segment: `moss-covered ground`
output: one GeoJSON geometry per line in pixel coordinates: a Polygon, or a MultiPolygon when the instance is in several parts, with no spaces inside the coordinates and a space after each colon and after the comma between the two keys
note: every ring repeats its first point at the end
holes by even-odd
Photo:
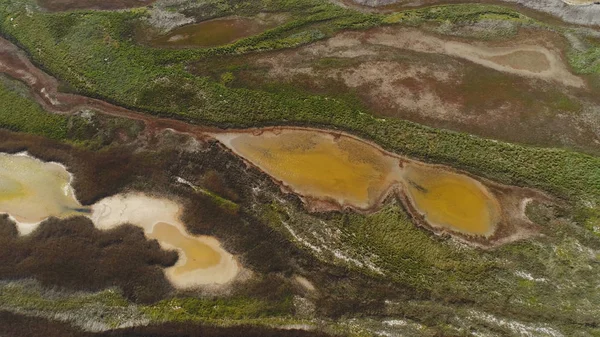
{"type": "MultiPolygon", "coordinates": [[[[367,335],[389,329],[409,335],[470,335],[473,331],[491,335],[516,335],[524,331],[535,336],[550,332],[570,336],[598,335],[600,294],[596,287],[598,276],[600,177],[600,158],[569,150],[522,146],[429,127],[396,119],[379,119],[353,99],[340,99],[291,90],[267,91],[230,87],[231,75],[198,78],[186,70],[189,64],[229,56],[293,47],[322,39],[344,29],[362,29],[384,24],[426,25],[452,23],[466,24],[489,19],[538,24],[511,9],[487,5],[427,8],[387,16],[361,13],[316,0],[236,1],[202,1],[198,7],[173,6],[165,9],[198,17],[210,12],[210,17],[271,11],[291,13],[291,20],[281,26],[227,46],[206,49],[158,50],[137,44],[133,31],[157,9],[142,8],[112,12],[81,11],[48,14],[30,0],[5,0],[0,5],[0,33],[23,48],[35,63],[61,80],[64,90],[96,97],[153,114],[222,127],[243,127],[273,125],[306,125],[345,130],[374,141],[389,150],[431,162],[444,163],[505,183],[539,188],[567,200],[563,206],[530,205],[528,216],[543,227],[541,236],[485,251],[463,245],[447,237],[439,237],[415,226],[394,199],[381,210],[369,216],[348,212],[308,215],[297,198],[283,194],[260,173],[240,169],[242,163],[227,159],[213,170],[236,167],[230,178],[248,184],[238,188],[235,204],[220,191],[201,186],[190,199],[208,204],[217,221],[194,229],[199,233],[260,235],[273,240],[274,247],[288,249],[279,255],[263,241],[255,246],[243,238],[232,238],[230,245],[246,258],[265,285],[280,284],[279,288],[220,297],[183,293],[149,305],[132,303],[114,289],[93,293],[52,292],[33,283],[0,283],[0,309],[31,315],[60,318],[92,330],[153,321],[199,321],[218,325],[251,323],[264,325],[311,324],[341,334],[367,335]],[[306,294],[292,286],[292,275],[304,271],[321,291],[320,295],[306,294]],[[267,254],[274,256],[267,267],[257,263],[267,254]],[[301,301],[309,301],[315,307],[302,313],[301,301]]],[[[69,156],[77,158],[77,151],[89,151],[114,146],[115,130],[127,130],[134,139],[141,127],[115,118],[92,124],[86,115],[65,116],[48,114],[34,102],[21,84],[0,77],[0,127],[37,135],[73,145],[69,156]]],[[[136,188],[158,185],[174,176],[196,171],[189,153],[159,159],[143,153],[144,163],[164,169],[162,178],[128,168],[127,177],[113,176],[136,188]]],[[[571,50],[569,58],[575,71],[594,77],[598,72],[598,48],[592,38],[584,51],[571,50]]],[[[124,156],[123,163],[135,157],[124,156]]]]}

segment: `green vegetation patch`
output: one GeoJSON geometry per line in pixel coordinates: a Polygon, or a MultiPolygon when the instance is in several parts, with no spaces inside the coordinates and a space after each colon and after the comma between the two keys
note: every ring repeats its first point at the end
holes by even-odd
{"type": "Polygon", "coordinates": [[[50,114],[44,110],[25,93],[29,90],[19,83],[0,76],[0,100],[3,104],[0,108],[0,127],[14,131],[19,131],[39,135],[58,140],[67,138],[69,118],[64,116],[50,114]],[[16,89],[11,91],[9,85],[16,89]]]}
{"type": "Polygon", "coordinates": [[[384,23],[404,23],[414,25],[419,25],[428,22],[444,23],[445,22],[465,24],[472,24],[485,19],[492,20],[505,20],[525,22],[532,20],[516,11],[505,7],[482,4],[457,4],[453,5],[433,6],[420,9],[403,11],[387,15],[383,20],[384,23]]]}

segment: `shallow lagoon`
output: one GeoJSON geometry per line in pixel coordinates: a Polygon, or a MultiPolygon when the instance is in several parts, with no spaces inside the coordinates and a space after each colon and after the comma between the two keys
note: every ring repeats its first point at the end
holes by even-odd
{"type": "Polygon", "coordinates": [[[445,229],[464,234],[488,237],[492,235],[500,219],[501,209],[494,195],[481,183],[471,177],[432,165],[421,163],[389,153],[374,145],[348,135],[327,133],[323,130],[287,129],[245,131],[213,134],[213,136],[234,152],[262,170],[290,189],[311,201],[334,201],[342,207],[348,206],[361,210],[375,209],[387,195],[394,191],[405,194],[411,207],[421,214],[430,227],[445,229]]]}

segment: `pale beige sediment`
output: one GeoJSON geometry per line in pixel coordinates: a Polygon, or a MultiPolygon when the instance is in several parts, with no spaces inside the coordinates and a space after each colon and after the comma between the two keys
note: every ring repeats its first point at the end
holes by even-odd
{"type": "Polygon", "coordinates": [[[180,205],[170,200],[152,197],[139,193],[132,193],[128,194],[117,195],[101,200],[92,207],[91,219],[99,229],[109,229],[124,224],[131,224],[141,227],[148,237],[156,239],[164,249],[178,249],[180,257],[175,266],[167,268],[165,273],[170,282],[178,288],[189,288],[204,285],[220,285],[228,283],[235,279],[242,268],[235,258],[221,247],[219,241],[212,237],[206,236],[192,236],[188,234],[184,226],[179,219],[181,212],[180,205]],[[185,255],[185,251],[166,242],[167,241],[153,235],[154,226],[160,223],[164,223],[176,227],[183,236],[200,242],[208,246],[220,255],[220,262],[214,266],[182,272],[180,267],[185,266],[189,257],[185,255]]]}
{"type": "Polygon", "coordinates": [[[53,162],[44,162],[25,153],[13,154],[0,153],[0,213],[8,214],[15,222],[20,235],[28,235],[37,228],[41,222],[50,217],[56,217],[63,218],[74,215],[81,215],[85,208],[79,203],[71,186],[72,176],[63,165],[53,162]]]}
{"type": "Polygon", "coordinates": [[[125,224],[130,224],[141,227],[148,238],[155,239],[166,249],[175,249],[179,251],[179,259],[175,265],[164,270],[167,277],[177,288],[188,288],[203,285],[221,285],[232,281],[242,269],[236,259],[222,248],[220,242],[214,237],[189,235],[179,219],[181,212],[180,205],[167,199],[157,198],[138,193],[116,195],[102,200],[92,206],[89,214],[90,208],[82,206],[76,198],[71,184],[73,177],[64,166],[53,162],[45,162],[29,156],[25,153],[13,154],[0,153],[0,213],[8,214],[15,222],[20,235],[28,235],[36,229],[40,223],[50,217],[66,218],[77,215],[88,215],[96,227],[102,230],[106,230],[125,224]],[[154,229],[157,224],[168,224],[178,231],[165,233],[154,233],[154,229]],[[188,251],[194,251],[197,255],[193,263],[189,263],[188,251]],[[180,247],[170,242],[181,242],[186,247],[180,247]],[[174,237],[165,238],[160,236],[167,234],[174,237]]]}
{"type": "Polygon", "coordinates": [[[564,2],[569,5],[580,6],[596,4],[600,3],[599,2],[598,0],[591,0],[593,1],[587,0],[561,0],[564,2]]]}

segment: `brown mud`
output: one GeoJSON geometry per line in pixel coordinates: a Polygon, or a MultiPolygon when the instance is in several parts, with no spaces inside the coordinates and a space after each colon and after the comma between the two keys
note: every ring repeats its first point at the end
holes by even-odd
{"type": "MultiPolygon", "coordinates": [[[[175,120],[154,117],[120,107],[98,100],[72,94],[66,94],[58,92],[58,82],[49,75],[36,68],[19,49],[6,40],[0,39],[0,71],[25,83],[30,87],[38,102],[48,111],[65,114],[73,113],[82,109],[92,109],[104,114],[141,121],[145,123],[149,132],[154,132],[169,129],[189,135],[203,141],[212,139],[211,134],[224,133],[221,129],[198,126],[175,120]]],[[[429,226],[426,221],[413,210],[410,212],[420,225],[430,229],[437,233],[447,233],[456,234],[458,238],[482,247],[490,247],[524,237],[535,232],[530,221],[522,219],[521,210],[517,211],[514,203],[508,203],[502,207],[505,213],[502,217],[503,220],[493,235],[488,238],[484,237],[473,237],[429,226]],[[517,223],[509,221],[516,219],[524,220],[517,223]]],[[[318,207],[312,207],[313,211],[339,209],[339,205],[326,200],[315,200],[312,205],[322,204],[318,207]]],[[[521,197],[534,197],[546,199],[541,193],[514,187],[512,192],[521,197]]],[[[501,185],[490,182],[486,182],[489,188],[510,191],[511,187],[501,185]]],[[[361,142],[380,149],[378,145],[361,140],[361,142]]],[[[282,128],[266,128],[254,131],[259,132],[282,128]]],[[[382,200],[373,209],[380,208],[382,200]]],[[[322,130],[311,129],[316,132],[327,132],[322,130]]],[[[348,137],[358,138],[348,134],[343,134],[348,137]]],[[[444,170],[453,170],[444,166],[444,170]]],[[[405,204],[410,204],[405,200],[405,204]]]]}
{"type": "Polygon", "coordinates": [[[108,10],[115,10],[147,6],[152,4],[157,0],[38,0],[38,4],[45,9],[53,12],[77,10],[87,9],[108,10]]]}
{"type": "Polygon", "coordinates": [[[199,23],[184,25],[176,28],[166,33],[155,32],[153,29],[140,27],[136,32],[136,39],[141,43],[157,48],[168,48],[179,49],[192,48],[213,47],[232,43],[243,38],[259,34],[286,21],[288,17],[286,14],[261,13],[253,17],[231,16],[204,21],[199,23]]]}

